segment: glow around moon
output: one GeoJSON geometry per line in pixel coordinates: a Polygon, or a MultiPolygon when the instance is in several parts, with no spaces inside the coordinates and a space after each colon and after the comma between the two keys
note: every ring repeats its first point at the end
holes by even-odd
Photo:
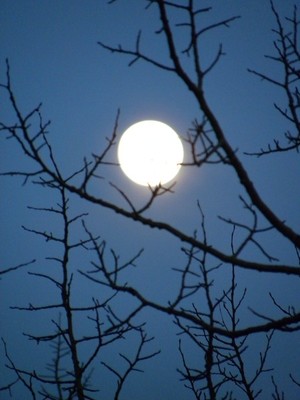
{"type": "Polygon", "coordinates": [[[181,167],[184,153],[182,143],[176,132],[170,127],[162,122],[151,120],[146,120],[134,124],[127,129],[123,134],[120,140],[118,148],[118,157],[121,168],[128,178],[138,184],[146,186],[156,186],[160,184],[165,184],[173,179],[177,174],[181,167]]]}

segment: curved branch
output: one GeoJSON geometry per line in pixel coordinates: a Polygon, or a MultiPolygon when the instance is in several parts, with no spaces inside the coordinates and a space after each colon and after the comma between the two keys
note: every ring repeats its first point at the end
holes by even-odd
{"type": "Polygon", "coordinates": [[[210,245],[205,244],[193,237],[186,234],[168,223],[153,220],[142,215],[131,211],[128,211],[114,204],[100,198],[96,198],[90,194],[81,191],[76,187],[64,182],[60,182],[67,190],[92,203],[100,205],[103,207],[108,208],[121,215],[154,229],[162,230],[169,233],[183,242],[190,244],[194,247],[207,253],[226,263],[232,264],[246,269],[255,270],[260,272],[281,273],[300,276],[300,268],[287,265],[273,265],[254,262],[238,258],[233,255],[228,255],[216,249],[210,245]]]}

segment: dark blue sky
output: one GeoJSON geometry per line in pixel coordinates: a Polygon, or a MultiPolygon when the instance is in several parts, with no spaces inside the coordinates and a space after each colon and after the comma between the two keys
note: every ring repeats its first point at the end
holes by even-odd
{"type": "MultiPolygon", "coordinates": [[[[130,59],[104,51],[96,42],[100,40],[108,44],[133,47],[138,30],[143,29],[141,44],[146,53],[167,62],[166,46],[162,37],[152,33],[160,27],[154,6],[146,11],[142,0],[118,1],[109,6],[105,1],[14,1],[2,0],[0,18],[0,80],[5,80],[5,57],[10,60],[12,83],[20,106],[26,114],[41,101],[44,120],[51,119],[49,138],[64,174],[72,173],[82,162],[84,156],[101,151],[113,128],[117,110],[121,110],[119,124],[120,134],[131,124],[143,119],[156,119],[168,123],[183,137],[199,113],[192,96],[175,76],[140,62],[128,69],[130,59]]],[[[214,5],[209,22],[216,19],[241,15],[230,29],[220,28],[203,42],[204,64],[212,59],[218,46],[222,41],[226,55],[208,78],[205,89],[209,102],[233,147],[237,149],[263,197],[280,217],[297,230],[300,222],[299,158],[292,154],[259,159],[243,156],[243,151],[255,151],[281,135],[286,128],[285,121],[274,111],[273,103],[282,99],[277,89],[247,73],[247,67],[276,74],[280,71],[263,55],[272,53],[274,18],[267,0],[203,1],[203,5],[214,5]]],[[[148,215],[173,224],[191,235],[201,219],[197,207],[197,199],[201,204],[207,220],[209,240],[227,251],[230,247],[230,229],[216,217],[244,218],[244,212],[237,196],[242,193],[234,174],[227,168],[206,166],[200,169],[183,168],[178,175],[175,194],[160,197],[148,215]]],[[[102,236],[124,258],[135,254],[142,246],[145,250],[140,262],[141,267],[128,276],[129,281],[141,288],[147,296],[164,302],[179,284],[170,268],[182,266],[184,257],[177,242],[165,234],[148,230],[107,211],[71,198],[74,209],[90,213],[87,221],[91,229],[102,236]]],[[[55,251],[54,247],[23,231],[20,226],[47,230],[58,229],[59,224],[27,209],[27,205],[48,208],[56,200],[52,193],[30,185],[21,186],[21,179],[2,178],[0,203],[1,263],[8,267],[36,258],[39,267],[46,271],[48,267],[44,259],[55,251]]],[[[25,270],[4,276],[1,282],[1,336],[6,338],[14,356],[26,368],[43,361],[41,347],[33,350],[20,333],[46,329],[45,321],[38,315],[24,314],[8,310],[9,305],[23,305],[44,298],[49,301],[54,295],[49,287],[27,275],[25,270]]],[[[176,338],[169,340],[169,333],[175,330],[170,321],[150,314],[149,332],[158,337],[152,349],[162,348],[162,355],[148,364],[149,373],[139,377],[138,386],[133,376],[123,399],[191,399],[191,395],[178,380],[176,370],[178,359],[176,338]]],[[[298,283],[287,277],[276,278],[254,272],[246,275],[242,270],[240,274],[241,284],[249,287],[249,306],[267,312],[271,304],[267,293],[271,290],[285,306],[299,298],[298,283]]],[[[284,384],[288,400],[298,399],[288,381],[288,370],[299,358],[299,336],[293,335],[275,338],[270,364],[279,364],[278,382],[284,384]]],[[[138,204],[147,199],[147,189],[136,185],[127,179],[117,167],[104,167],[102,173],[106,179],[93,187],[93,193],[125,205],[122,199],[107,183],[112,180],[138,204]]],[[[29,166],[12,142],[0,140],[0,171],[29,166]]],[[[266,238],[266,244],[283,263],[295,265],[297,260],[292,250],[275,235],[266,238]]],[[[89,283],[78,281],[78,297],[86,303],[97,289],[89,283]]],[[[6,97],[0,92],[0,115],[2,120],[14,121],[6,97]]],[[[293,0],[274,1],[278,11],[286,15],[292,12],[293,0]]],[[[217,289],[230,279],[223,270],[216,280],[217,289]]],[[[105,393],[109,393],[115,379],[108,375],[105,393]]],[[[181,34],[176,37],[178,44],[185,45],[185,36],[181,34]]],[[[116,148],[111,152],[110,161],[116,161],[116,148]]],[[[89,260],[77,258],[78,268],[89,260]]],[[[107,358],[114,359],[115,355],[107,354],[107,358]]],[[[259,257],[254,251],[249,257],[259,257]]],[[[243,317],[247,322],[247,308],[243,317]]]]}

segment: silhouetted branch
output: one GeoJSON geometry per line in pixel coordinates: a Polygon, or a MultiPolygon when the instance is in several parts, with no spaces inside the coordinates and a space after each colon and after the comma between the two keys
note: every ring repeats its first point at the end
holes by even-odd
{"type": "Polygon", "coordinates": [[[267,155],[278,152],[285,152],[293,150],[299,151],[300,143],[300,93],[297,85],[300,81],[300,59],[299,36],[299,27],[300,21],[298,15],[296,5],[294,8],[293,16],[290,18],[286,18],[287,23],[290,28],[286,28],[274,5],[273,1],[270,1],[272,10],[276,21],[277,27],[273,31],[277,39],[273,42],[276,56],[265,56],[270,60],[281,65],[282,71],[282,76],[281,80],[275,79],[268,74],[262,73],[249,68],[249,72],[279,88],[285,95],[286,101],[286,105],[282,107],[275,103],[274,106],[279,113],[289,122],[291,123],[294,130],[293,134],[289,130],[284,133],[285,143],[283,144],[277,139],[273,139],[273,144],[269,144],[266,148],[261,148],[260,151],[251,153],[247,152],[246,154],[259,156],[267,155]]]}
{"type": "Polygon", "coordinates": [[[144,347],[154,339],[152,338],[148,338],[141,328],[139,331],[140,335],[140,342],[138,346],[134,357],[132,360],[122,353],[119,354],[122,359],[127,363],[127,367],[123,373],[118,372],[118,370],[112,367],[105,362],[101,363],[118,378],[117,383],[117,389],[115,393],[114,400],[119,400],[119,397],[125,382],[129,375],[134,372],[144,372],[137,366],[142,362],[150,359],[154,357],[160,353],[160,351],[151,352],[151,353],[144,355],[143,354],[144,347]]]}
{"type": "Polygon", "coordinates": [[[34,259],[30,261],[25,263],[22,263],[18,265],[13,267],[5,268],[4,270],[0,270],[0,275],[3,275],[12,271],[15,271],[21,268],[25,267],[29,265],[31,265],[37,261],[34,259]]]}

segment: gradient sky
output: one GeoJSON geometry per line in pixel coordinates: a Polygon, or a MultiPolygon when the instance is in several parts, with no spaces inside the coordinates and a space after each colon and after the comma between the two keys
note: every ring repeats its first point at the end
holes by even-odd
{"type": "MultiPolygon", "coordinates": [[[[167,123],[183,137],[193,122],[199,115],[196,102],[175,76],[140,62],[129,68],[130,59],[106,52],[97,43],[98,39],[112,45],[134,46],[137,31],[142,28],[142,46],[149,55],[166,60],[166,46],[162,39],[152,33],[160,27],[154,7],[146,11],[142,0],[120,0],[109,6],[105,0],[96,1],[2,0],[0,16],[0,79],[5,80],[5,58],[10,60],[12,83],[19,103],[25,114],[42,101],[43,118],[51,120],[49,137],[59,163],[65,174],[73,172],[82,161],[85,155],[100,152],[112,130],[117,112],[120,107],[119,134],[134,122],[145,119],[156,119],[167,123]]],[[[206,87],[207,97],[234,148],[240,152],[257,150],[282,134],[286,127],[285,122],[274,112],[273,103],[281,99],[277,89],[247,73],[247,67],[277,74],[279,70],[263,56],[272,52],[274,18],[267,0],[230,0],[226,1],[203,1],[204,6],[214,5],[211,21],[236,15],[242,16],[228,29],[219,29],[203,42],[204,62],[210,62],[219,43],[223,43],[226,54],[208,79],[206,87]]],[[[22,186],[21,179],[1,178],[0,212],[1,262],[6,268],[36,258],[38,263],[27,269],[4,276],[0,282],[1,334],[7,341],[14,357],[25,368],[44,361],[48,351],[26,342],[21,332],[43,331],[50,324],[39,315],[8,310],[8,305],[23,305],[45,298],[48,302],[55,295],[47,285],[27,275],[27,271],[39,267],[46,270],[45,257],[53,254],[56,248],[21,230],[21,225],[39,229],[57,229],[59,224],[27,209],[27,205],[45,208],[56,202],[54,194],[31,185],[22,186]]],[[[234,176],[227,168],[206,166],[200,169],[183,168],[178,175],[175,194],[160,198],[149,213],[152,217],[171,222],[191,235],[200,219],[196,204],[198,199],[205,213],[210,240],[226,250],[230,245],[230,229],[218,220],[217,215],[240,219],[245,215],[237,195],[242,194],[234,176]]],[[[145,250],[140,262],[141,267],[128,276],[129,281],[141,288],[147,296],[164,302],[178,283],[171,268],[180,266],[185,261],[180,249],[181,244],[164,234],[146,229],[111,213],[72,198],[74,210],[88,212],[87,222],[92,231],[100,235],[124,258],[133,255],[141,248],[145,250]]],[[[162,354],[143,368],[147,373],[139,376],[138,385],[133,375],[122,398],[135,400],[173,399],[190,400],[191,395],[178,380],[176,369],[179,358],[176,348],[177,338],[168,339],[175,329],[172,322],[151,313],[148,317],[150,334],[158,336],[151,349],[162,348],[162,354]]],[[[299,228],[300,212],[299,158],[291,154],[259,159],[241,156],[253,180],[273,209],[295,229],[299,228]]],[[[240,272],[240,282],[249,288],[249,305],[262,311],[269,311],[268,291],[272,291],[285,306],[299,299],[298,283],[286,277],[275,278],[261,274],[240,272]]],[[[286,399],[293,400],[300,398],[288,381],[288,373],[300,357],[299,335],[275,336],[270,364],[280,366],[276,377],[286,392],[286,399]]],[[[125,205],[108,183],[113,181],[139,204],[146,200],[147,190],[129,181],[117,167],[105,167],[102,172],[106,180],[93,187],[94,193],[125,205]]],[[[12,142],[1,139],[0,148],[0,171],[28,166],[12,142]]],[[[276,250],[276,256],[288,263],[296,264],[293,251],[275,236],[267,239],[265,244],[276,250]]],[[[78,301],[87,302],[96,289],[88,282],[78,282],[78,301]]],[[[0,117],[6,121],[13,121],[7,98],[0,92],[0,117]]],[[[274,2],[279,12],[286,14],[291,13],[294,0],[278,1],[274,2]]],[[[107,374],[105,392],[108,396],[114,384],[114,376],[107,374]]],[[[229,280],[223,270],[215,285],[222,285],[229,280]]],[[[79,266],[89,261],[83,258],[75,260],[79,266]]],[[[257,359],[259,355],[261,337],[257,337],[257,359]]],[[[116,162],[116,148],[109,159],[116,162]]],[[[178,35],[178,43],[184,43],[184,36],[178,35]]],[[[107,354],[108,359],[114,360],[114,354],[107,354]]],[[[3,361],[0,370],[3,377],[3,361]]],[[[7,383],[1,378],[0,385],[7,383]]]]}

